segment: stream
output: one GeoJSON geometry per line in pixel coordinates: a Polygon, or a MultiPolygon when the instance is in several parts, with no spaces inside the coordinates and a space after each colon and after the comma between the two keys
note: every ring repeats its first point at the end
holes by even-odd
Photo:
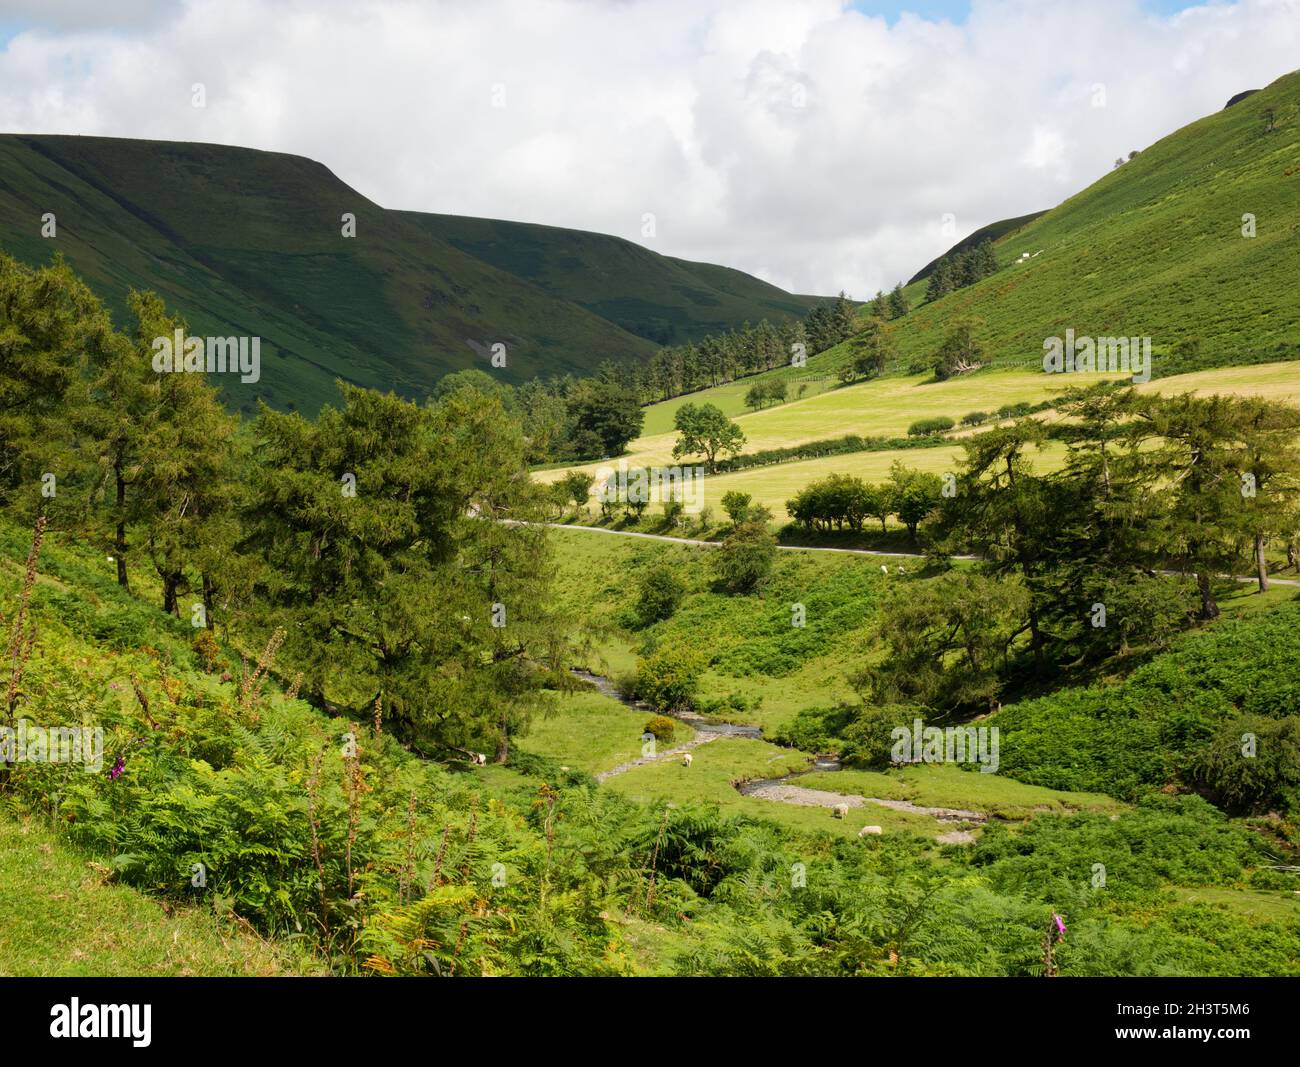
{"type": "MultiPolygon", "coordinates": [[[[876,805],[898,811],[929,816],[941,823],[985,823],[987,814],[970,810],[920,806],[907,801],[861,796],[808,788],[793,784],[793,780],[811,773],[840,771],[843,766],[837,757],[817,754],[809,767],[774,778],[733,782],[734,788],[743,795],[791,805],[833,808],[839,805],[855,808],[876,805]]],[[[694,727],[696,734],[692,741],[658,752],[653,756],[644,756],[599,773],[594,777],[600,782],[645,764],[677,756],[722,737],[739,737],[762,740],[761,726],[732,724],[692,712],[681,712],[669,716],[694,727]]],[[[652,713],[644,702],[626,699],[609,678],[581,669],[570,669],[574,676],[590,684],[601,693],[634,710],[652,713]]],[[[968,843],[974,839],[970,831],[958,829],[939,835],[938,840],[944,843],[968,843]]]]}

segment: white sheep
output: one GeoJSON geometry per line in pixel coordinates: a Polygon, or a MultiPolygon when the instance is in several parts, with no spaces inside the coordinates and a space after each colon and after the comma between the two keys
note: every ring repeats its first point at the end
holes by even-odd
{"type": "Polygon", "coordinates": [[[874,825],[863,826],[858,835],[860,838],[870,835],[881,835],[883,832],[882,827],[874,825]]]}
{"type": "Polygon", "coordinates": [[[691,753],[684,753],[682,759],[682,765],[685,767],[690,767],[693,761],[693,757],[691,753]]]}
{"type": "Polygon", "coordinates": [[[849,809],[849,805],[845,803],[839,803],[832,808],[833,818],[846,819],[849,809]]]}
{"type": "Polygon", "coordinates": [[[474,765],[479,766],[486,766],[486,755],[482,753],[474,752],[471,755],[471,760],[474,765]]]}

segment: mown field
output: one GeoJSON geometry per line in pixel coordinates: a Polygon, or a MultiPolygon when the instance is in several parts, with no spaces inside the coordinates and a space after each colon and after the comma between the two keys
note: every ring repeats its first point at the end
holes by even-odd
{"type": "MultiPolygon", "coordinates": [[[[868,381],[734,418],[746,433],[745,453],[856,433],[863,436],[903,436],[912,421],[943,414],[957,421],[972,411],[994,412],[1004,404],[1040,402],[1081,381],[1077,376],[1049,376],[1040,372],[991,371],[938,383],[923,375],[868,381]]],[[[952,446],[849,453],[810,460],[779,463],[705,478],[704,503],[718,515],[722,496],[731,490],[746,493],[771,510],[778,526],[789,520],[784,503],[809,483],[832,473],[854,474],[869,482],[883,482],[895,460],[923,472],[939,474],[955,471],[962,455],[959,439],[980,430],[958,428],[950,433],[952,446]]],[[[1213,394],[1255,396],[1300,405],[1300,362],[1287,361],[1193,372],[1138,385],[1139,392],[1213,394]]],[[[676,434],[662,433],[635,440],[621,459],[630,467],[682,464],[671,456],[676,434]]],[[[1064,446],[1051,442],[1034,458],[1044,471],[1056,469],[1064,459],[1064,446]]],[[[615,469],[616,461],[536,472],[538,481],[553,482],[571,468],[594,474],[602,468],[615,469]]],[[[698,403],[712,402],[733,385],[687,397],[698,403]]],[[[679,400],[647,408],[647,426],[662,411],[675,410],[679,400]]]]}

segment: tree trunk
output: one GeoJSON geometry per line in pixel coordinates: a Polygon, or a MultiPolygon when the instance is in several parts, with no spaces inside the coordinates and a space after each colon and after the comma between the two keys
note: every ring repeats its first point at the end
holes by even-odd
{"type": "Polygon", "coordinates": [[[1255,552],[1257,568],[1257,578],[1260,594],[1269,591],[1267,565],[1265,557],[1265,539],[1262,533],[1255,533],[1255,552]]]}
{"type": "Polygon", "coordinates": [[[494,763],[503,765],[507,762],[509,754],[509,740],[508,725],[505,716],[503,716],[500,723],[501,729],[501,734],[497,746],[494,758],[494,763]]]}
{"type": "Polygon", "coordinates": [[[1206,620],[1212,620],[1219,616],[1220,610],[1216,602],[1211,585],[1211,577],[1208,571],[1203,570],[1197,572],[1197,584],[1201,599],[1201,619],[1206,620]]]}
{"type": "Polygon", "coordinates": [[[125,506],[125,483],[120,468],[115,471],[116,477],[116,500],[119,518],[116,528],[114,545],[118,584],[123,588],[129,590],[129,585],[125,554],[127,549],[126,542],[126,526],[123,518],[125,506]]]}
{"type": "Polygon", "coordinates": [[[163,609],[165,613],[179,616],[177,594],[178,584],[178,576],[171,574],[163,575],[163,609]]]}
{"type": "Polygon", "coordinates": [[[203,591],[203,600],[205,611],[206,628],[215,631],[214,610],[215,589],[209,575],[205,573],[202,577],[203,591]]]}

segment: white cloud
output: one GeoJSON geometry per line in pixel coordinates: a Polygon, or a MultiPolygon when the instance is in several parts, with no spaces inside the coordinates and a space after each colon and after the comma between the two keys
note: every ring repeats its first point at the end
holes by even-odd
{"type": "Polygon", "coordinates": [[[945,212],[957,216],[959,237],[990,221],[1053,205],[1106,172],[1114,159],[1222,106],[1238,90],[1260,87],[1293,67],[1300,47],[1300,0],[1240,0],[1154,18],[1135,0],[977,0],[965,26],[907,16],[890,25],[832,0],[485,0],[481,2],[198,0],[171,6],[139,0],[124,7],[129,19],[108,24],[103,3],[15,4],[5,14],[33,21],[0,52],[0,130],[214,141],[309,155],[384,206],[509,218],[604,231],[639,241],[643,212],[657,216],[656,250],[748,269],[795,291],[865,295],[907,276],[953,241],[939,230],[945,212]],[[206,84],[207,108],[190,107],[192,83],[206,84]],[[505,107],[493,107],[494,87],[504,87],[505,107]],[[1097,84],[1104,85],[1105,107],[1094,106],[1097,84]]]}

